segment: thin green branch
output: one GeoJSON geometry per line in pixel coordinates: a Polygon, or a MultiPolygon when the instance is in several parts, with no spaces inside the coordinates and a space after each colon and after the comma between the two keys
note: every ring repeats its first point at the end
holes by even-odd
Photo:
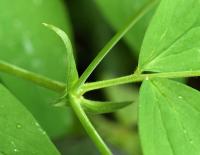
{"type": "Polygon", "coordinates": [[[108,80],[106,80],[95,82],[88,83],[84,84],[83,88],[81,93],[84,94],[86,92],[93,90],[104,88],[112,86],[120,85],[130,83],[136,82],[140,82],[144,80],[152,79],[157,78],[176,78],[191,77],[195,77],[200,76],[200,71],[184,71],[180,72],[172,72],[162,73],[144,74],[135,74],[121,77],[108,80]]]}
{"type": "Polygon", "coordinates": [[[81,123],[90,137],[96,145],[99,150],[100,151],[102,155],[112,155],[111,151],[109,149],[104,142],[95,129],[88,118],[81,106],[79,101],[76,96],[72,97],[74,96],[70,95],[71,106],[79,119],[81,123]]]}
{"type": "Polygon", "coordinates": [[[88,67],[86,69],[82,75],[81,76],[77,83],[76,82],[75,89],[76,89],[80,88],[85,82],[90,75],[102,60],[109,52],[118,42],[137,22],[155,5],[157,1],[158,0],[151,0],[136,14],[134,14],[134,15],[129,22],[124,25],[121,30],[116,33],[116,34],[105,46],[98,54],[88,67]]]}
{"type": "Polygon", "coordinates": [[[13,75],[21,78],[32,82],[38,85],[54,91],[59,92],[63,92],[65,89],[65,84],[62,83],[54,80],[52,80],[46,77],[29,71],[16,66],[10,64],[3,61],[0,61],[0,71],[5,73],[13,75]]]}
{"type": "MultiPolygon", "coordinates": [[[[175,78],[192,77],[196,77],[200,76],[200,70],[198,71],[188,71],[170,72],[162,73],[142,74],[135,74],[121,77],[108,80],[106,80],[94,82],[84,84],[81,93],[82,94],[89,91],[103,88],[113,86],[131,83],[137,82],[141,82],[146,79],[163,78],[175,78]]],[[[13,65],[5,62],[4,61],[0,61],[0,71],[27,80],[32,82],[40,86],[54,91],[59,92],[59,93],[64,91],[66,86],[64,83],[50,79],[44,76],[29,71],[13,65]]]]}

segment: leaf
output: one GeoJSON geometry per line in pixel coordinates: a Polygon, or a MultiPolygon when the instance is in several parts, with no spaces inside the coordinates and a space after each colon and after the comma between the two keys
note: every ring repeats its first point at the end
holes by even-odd
{"type": "Polygon", "coordinates": [[[200,7],[200,0],[192,0],[188,1],[184,0],[162,0],[153,18],[145,36],[140,55],[139,60],[139,70],[144,71],[165,72],[178,71],[199,70],[200,56],[200,44],[199,40],[200,34],[200,17],[199,13],[200,7]]]}
{"type": "Polygon", "coordinates": [[[175,81],[164,79],[156,79],[151,81],[147,80],[148,81],[143,82],[140,93],[139,119],[139,125],[140,135],[144,152],[144,155],[190,155],[200,155],[200,132],[199,128],[200,112],[199,99],[200,101],[200,92],[189,87],[183,84],[179,83],[175,81]]]}
{"type": "Polygon", "coordinates": [[[67,77],[66,75],[67,79],[67,90],[69,90],[72,85],[73,87],[73,85],[78,79],[78,73],[76,67],[75,58],[74,60],[72,45],[70,40],[66,33],[62,30],[58,28],[53,25],[48,24],[44,23],[43,24],[43,25],[54,31],[62,40],[64,42],[67,52],[67,63],[66,67],[67,65],[67,72],[66,70],[67,77]]]}
{"type": "Polygon", "coordinates": [[[60,154],[50,140],[44,131],[33,117],[21,103],[5,88],[0,84],[0,137],[1,141],[0,142],[0,154],[18,154],[22,155],[33,154],[58,155],[60,154]]]}
{"type": "MultiPolygon", "coordinates": [[[[149,0],[122,0],[124,1],[118,0],[97,0],[95,1],[100,10],[105,17],[106,19],[114,29],[114,30],[118,31],[127,21],[130,17],[137,13],[142,6],[146,4],[149,0]]],[[[148,13],[129,31],[125,37],[125,40],[130,47],[131,47],[134,54],[134,55],[138,55],[144,35],[146,29],[154,11],[155,10],[153,10],[148,13]]]]}
{"type": "MultiPolygon", "coordinates": [[[[57,0],[33,0],[29,1],[25,0],[19,1],[0,1],[0,50],[1,48],[0,59],[26,69],[46,76],[59,81],[66,81],[66,57],[65,48],[59,38],[58,38],[41,24],[42,22],[46,22],[54,24],[60,27],[68,33],[71,38],[70,24],[67,11],[61,1],[57,0]]],[[[2,81],[29,110],[52,138],[57,137],[70,132],[73,121],[71,110],[67,108],[55,108],[50,104],[60,96],[55,93],[37,86],[31,83],[9,75],[0,74],[2,81]]]]}
{"type": "Polygon", "coordinates": [[[133,103],[133,101],[128,101],[114,102],[110,102],[94,101],[82,98],[81,101],[81,105],[85,111],[89,113],[96,114],[108,113],[113,112],[120,109],[125,107],[133,103]]]}

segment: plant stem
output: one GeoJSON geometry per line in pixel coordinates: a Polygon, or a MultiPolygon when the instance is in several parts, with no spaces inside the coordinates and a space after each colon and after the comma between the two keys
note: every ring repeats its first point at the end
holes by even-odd
{"type": "Polygon", "coordinates": [[[29,71],[18,67],[10,64],[3,61],[0,61],[0,71],[19,77],[32,82],[36,84],[51,90],[58,92],[63,92],[65,89],[65,84],[62,83],[54,80],[52,80],[46,77],[29,71]]]}
{"type": "Polygon", "coordinates": [[[108,80],[106,80],[95,82],[88,83],[84,84],[83,88],[81,93],[84,94],[84,93],[89,91],[103,88],[113,86],[119,85],[136,82],[140,82],[144,80],[152,79],[157,78],[176,78],[191,77],[195,77],[200,76],[200,71],[183,71],[181,72],[170,72],[162,73],[144,74],[135,74],[121,77],[108,80]]]}
{"type": "Polygon", "coordinates": [[[114,36],[105,46],[98,54],[86,69],[82,75],[81,76],[77,83],[76,82],[75,89],[76,89],[80,88],[85,82],[90,75],[97,66],[108,53],[117,43],[136,23],[154,6],[156,4],[157,0],[152,0],[146,4],[137,14],[134,14],[134,15],[128,23],[124,25],[120,31],[114,35],[114,36]]]}
{"type": "MultiPolygon", "coordinates": [[[[119,85],[136,82],[140,82],[146,79],[163,78],[177,78],[192,77],[196,77],[200,76],[200,70],[198,71],[187,71],[171,72],[161,73],[141,74],[135,74],[121,77],[108,80],[86,83],[83,87],[81,93],[82,94],[89,91],[103,88],[113,86],[119,85]]],[[[6,73],[13,75],[32,82],[40,86],[57,92],[60,93],[64,91],[66,86],[64,83],[50,79],[44,76],[29,71],[3,61],[0,61],[0,71],[6,73]]]]}
{"type": "Polygon", "coordinates": [[[79,101],[75,95],[74,98],[71,94],[70,99],[71,106],[79,119],[81,123],[85,129],[87,133],[96,145],[99,150],[100,151],[102,155],[112,155],[111,151],[109,149],[104,142],[95,129],[88,118],[81,106],[79,101]]]}

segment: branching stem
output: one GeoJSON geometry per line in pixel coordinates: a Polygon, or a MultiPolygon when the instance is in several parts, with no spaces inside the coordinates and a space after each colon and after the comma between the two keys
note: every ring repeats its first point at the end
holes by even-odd
{"type": "Polygon", "coordinates": [[[183,71],[179,72],[171,72],[161,73],[143,74],[135,74],[121,77],[108,80],[99,81],[95,82],[92,82],[84,84],[84,86],[82,90],[82,94],[89,91],[99,89],[108,87],[113,86],[125,84],[137,82],[142,82],[144,80],[148,80],[156,78],[177,78],[196,77],[200,76],[200,71],[183,71]]]}
{"type": "Polygon", "coordinates": [[[102,155],[112,155],[111,151],[109,149],[104,142],[98,133],[93,126],[85,113],[80,104],[80,101],[75,97],[77,96],[70,96],[70,102],[73,109],[81,123],[85,129],[87,133],[95,144],[96,144],[97,148],[98,148],[102,155]]]}
{"type": "Polygon", "coordinates": [[[150,0],[138,13],[133,15],[133,16],[128,23],[125,24],[120,31],[117,32],[113,37],[104,47],[93,60],[81,76],[76,84],[75,88],[77,89],[81,87],[86,81],[87,79],[94,70],[102,60],[109,52],[118,42],[137,22],[155,5],[158,1],[159,0],[150,0]]]}
{"type": "MultiPolygon", "coordinates": [[[[109,52],[127,32],[158,2],[158,0],[150,0],[138,13],[134,15],[128,23],[123,26],[121,30],[117,32],[114,36],[105,46],[94,59],[81,76],[76,83],[72,87],[70,86],[68,91],[67,97],[69,97],[70,104],[88,134],[93,141],[96,145],[102,155],[113,155],[97,132],[88,118],[82,107],[81,108],[80,96],[89,91],[117,85],[138,82],[145,80],[156,78],[172,78],[185,77],[200,76],[200,71],[175,72],[164,73],[144,74],[139,74],[139,73],[109,80],[99,81],[97,82],[85,83],[89,76],[103,59],[109,52]]],[[[38,85],[46,88],[60,93],[65,91],[66,84],[50,79],[46,77],[26,70],[15,66],[0,60],[0,71],[6,73],[25,79],[34,83],[38,85]]],[[[67,36],[63,36],[63,33],[62,33],[56,29],[56,32],[59,32],[59,35],[65,38],[62,40],[67,40],[66,45],[68,50],[72,53],[71,43],[67,36]]],[[[75,64],[68,67],[69,74],[67,74],[69,78],[68,81],[69,81],[68,86],[72,80],[69,76],[71,75],[71,70],[75,64]]],[[[77,76],[78,79],[78,74],[75,72],[72,79],[77,76]]],[[[73,57],[69,57],[70,61],[73,57]]]]}
{"type": "MultiPolygon", "coordinates": [[[[187,71],[171,72],[161,73],[141,74],[135,74],[121,77],[108,80],[99,81],[95,82],[85,83],[82,90],[82,94],[89,91],[103,88],[113,86],[131,83],[137,82],[141,82],[146,79],[162,78],[175,78],[192,77],[196,77],[200,76],[200,70],[198,71],[187,71]]],[[[15,76],[32,82],[40,86],[54,91],[59,92],[59,93],[64,91],[66,86],[64,83],[53,80],[41,75],[37,74],[15,66],[10,64],[3,61],[0,61],[0,72],[2,72],[10,74],[15,76]]]]}

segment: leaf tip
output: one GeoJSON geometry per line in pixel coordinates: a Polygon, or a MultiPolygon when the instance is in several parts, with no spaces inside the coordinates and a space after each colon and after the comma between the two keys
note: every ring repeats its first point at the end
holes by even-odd
{"type": "Polygon", "coordinates": [[[67,104],[63,101],[59,102],[58,102],[54,104],[53,103],[53,107],[63,107],[67,104]]]}
{"type": "Polygon", "coordinates": [[[43,21],[42,25],[50,29],[55,31],[54,28],[55,30],[55,26],[44,22],[43,21]]]}
{"type": "Polygon", "coordinates": [[[47,27],[48,25],[48,24],[44,22],[41,24],[47,27]]]}

